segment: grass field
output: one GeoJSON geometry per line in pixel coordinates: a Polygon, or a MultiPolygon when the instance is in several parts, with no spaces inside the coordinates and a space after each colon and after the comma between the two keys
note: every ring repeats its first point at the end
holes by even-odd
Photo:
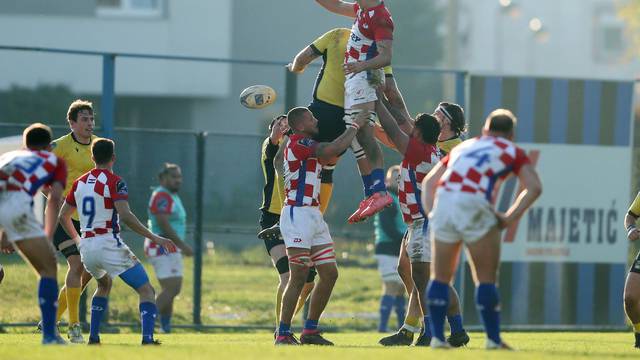
{"type": "Polygon", "coordinates": [[[509,333],[504,336],[517,350],[516,352],[489,352],[483,349],[484,339],[481,333],[473,333],[469,347],[462,349],[436,351],[428,348],[384,348],[376,344],[380,335],[373,333],[353,333],[327,334],[337,345],[331,348],[309,347],[275,347],[272,343],[272,335],[266,332],[247,334],[182,334],[158,335],[163,343],[161,347],[148,348],[139,346],[139,336],[134,334],[120,335],[103,335],[103,345],[99,347],[91,347],[84,345],[71,345],[64,347],[48,347],[38,346],[40,336],[27,334],[0,334],[0,359],[42,359],[46,360],[67,359],[116,359],[120,357],[131,359],[186,359],[192,360],[203,359],[278,359],[286,358],[325,359],[411,359],[435,357],[445,357],[449,359],[536,359],[544,358],[563,359],[574,359],[637,358],[639,351],[630,347],[631,333],[509,333]]]}

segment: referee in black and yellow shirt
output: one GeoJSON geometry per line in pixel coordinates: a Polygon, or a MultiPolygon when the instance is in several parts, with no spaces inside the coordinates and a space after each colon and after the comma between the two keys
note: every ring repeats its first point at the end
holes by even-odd
{"type": "MultiPolygon", "coordinates": [[[[91,143],[97,137],[93,134],[95,123],[93,107],[91,102],[83,100],[75,100],[69,107],[67,114],[67,119],[71,132],[53,141],[53,153],[64,160],[67,164],[68,174],[65,189],[65,196],[71,188],[74,181],[94,167],[91,151],[91,143]]],[[[79,309],[80,297],[83,287],[91,280],[91,275],[84,269],[76,243],[66,233],[59,224],[53,237],[54,245],[65,257],[69,266],[65,279],[65,284],[59,292],[57,322],[68,307],[69,312],[69,323],[68,338],[73,343],[84,343],[79,322],[79,309]]],[[[79,233],[80,227],[77,211],[72,216],[74,226],[79,233]]]]}

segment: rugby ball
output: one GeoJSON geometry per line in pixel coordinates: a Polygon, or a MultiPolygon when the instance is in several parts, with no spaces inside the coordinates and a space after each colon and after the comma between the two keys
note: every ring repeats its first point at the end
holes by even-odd
{"type": "Polygon", "coordinates": [[[243,90],[240,96],[240,103],[244,106],[251,109],[260,109],[268,106],[274,103],[276,99],[276,93],[273,88],[265,85],[253,85],[243,90]]]}

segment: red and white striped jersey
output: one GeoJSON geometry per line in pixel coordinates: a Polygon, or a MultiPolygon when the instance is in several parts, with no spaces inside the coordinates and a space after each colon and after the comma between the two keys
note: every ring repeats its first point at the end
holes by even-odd
{"type": "Polygon", "coordinates": [[[530,162],[524,150],[505,138],[489,136],[482,136],[467,140],[454,148],[451,153],[442,159],[443,165],[447,168],[439,182],[439,187],[449,192],[461,192],[482,195],[487,201],[492,202],[493,192],[497,181],[506,177],[513,173],[517,175],[522,167],[530,162]]]}
{"type": "Polygon", "coordinates": [[[356,18],[352,27],[345,54],[345,63],[360,61],[366,61],[378,55],[376,41],[387,40],[393,40],[393,35],[394,25],[390,13],[383,2],[380,4],[366,10],[360,9],[357,3],[353,5],[356,13],[356,18]]]}
{"type": "Polygon", "coordinates": [[[114,207],[114,202],[121,200],[128,200],[128,191],[126,183],[118,176],[108,170],[95,168],[82,176],[75,181],[71,190],[66,198],[66,202],[70,205],[78,208],[78,211],[82,234],[82,238],[88,238],[109,233],[118,234],[120,230],[118,213],[114,207]]]}
{"type": "Polygon", "coordinates": [[[418,219],[426,217],[421,202],[421,183],[424,178],[440,159],[440,153],[435,145],[424,143],[416,138],[411,137],[401,165],[400,179],[398,181],[398,196],[404,221],[408,224],[418,219]]]}
{"type": "Polygon", "coordinates": [[[9,191],[23,191],[33,197],[42,186],[49,186],[58,181],[64,189],[67,176],[67,169],[64,160],[52,153],[47,151],[21,150],[17,150],[8,152],[0,156],[0,190],[5,189],[9,191]]]}
{"type": "Polygon", "coordinates": [[[318,199],[321,185],[320,174],[322,167],[315,155],[315,150],[318,143],[311,139],[294,133],[290,138],[285,150],[284,157],[284,165],[286,204],[293,206],[318,206],[320,201],[318,199]]]}

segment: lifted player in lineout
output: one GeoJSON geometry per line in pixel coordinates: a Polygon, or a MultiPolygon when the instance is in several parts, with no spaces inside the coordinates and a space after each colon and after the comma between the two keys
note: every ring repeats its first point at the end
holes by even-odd
{"type": "MultiPolygon", "coordinates": [[[[345,53],[344,71],[346,78],[344,87],[345,91],[345,122],[350,123],[360,111],[375,112],[376,88],[384,83],[384,76],[382,68],[391,64],[392,55],[393,23],[390,13],[382,1],[378,0],[357,0],[357,3],[350,3],[339,0],[315,0],[321,5],[331,12],[350,17],[355,19],[345,53]]],[[[371,126],[365,126],[358,132],[357,139],[362,146],[371,164],[372,169],[369,184],[365,184],[369,189],[372,195],[363,200],[358,209],[349,218],[350,223],[362,221],[378,212],[391,203],[393,199],[386,191],[382,152],[374,136],[373,121],[371,126]]]]}

